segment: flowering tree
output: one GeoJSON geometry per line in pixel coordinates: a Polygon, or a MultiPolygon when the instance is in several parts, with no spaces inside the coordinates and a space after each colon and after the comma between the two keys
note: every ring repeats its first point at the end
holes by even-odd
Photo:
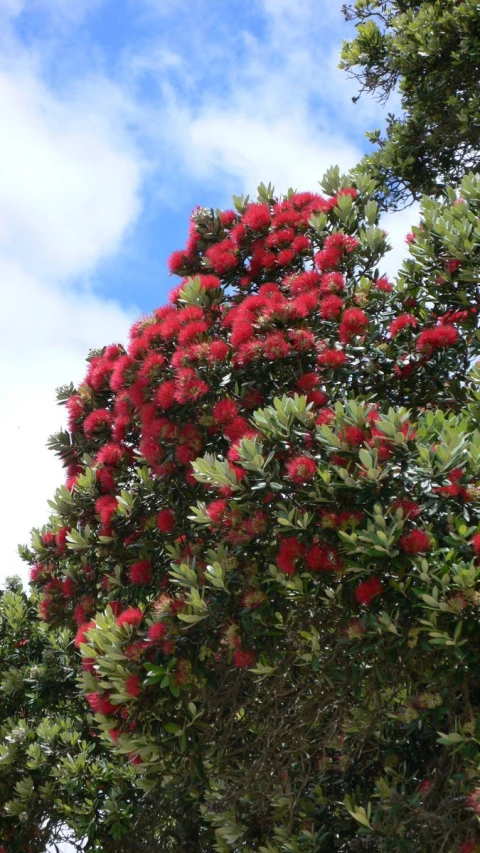
{"type": "Polygon", "coordinates": [[[167,305],[134,325],[127,349],[117,343],[91,355],[84,383],[59,392],[69,414],[69,429],[50,440],[66,466],[66,484],[57,490],[50,520],[24,551],[46,624],[72,629],[82,664],[81,686],[99,737],[114,756],[127,759],[140,789],[158,797],[165,820],[156,833],[162,849],[254,853],[372,850],[471,853],[479,843],[480,780],[477,768],[480,694],[477,646],[479,592],[480,373],[472,367],[479,345],[477,320],[480,255],[480,182],[473,174],[439,200],[424,200],[420,226],[409,236],[409,257],[393,284],[381,272],[388,239],[379,227],[376,185],[361,172],[343,178],[335,168],[323,178],[323,195],[291,192],[280,198],[262,184],[257,201],[235,197],[234,211],[194,210],[187,245],[170,258],[170,271],[181,278],[167,305]]]}

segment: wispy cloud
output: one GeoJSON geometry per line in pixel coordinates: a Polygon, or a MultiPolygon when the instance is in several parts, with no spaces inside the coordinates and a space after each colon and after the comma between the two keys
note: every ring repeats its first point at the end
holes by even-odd
{"type": "Polygon", "coordinates": [[[105,118],[111,111],[111,101],[102,102],[101,91],[83,98],[82,110],[76,100],[64,101],[48,90],[36,66],[22,61],[20,56],[9,64],[4,55],[0,77],[0,97],[3,107],[0,117],[0,286],[2,293],[2,311],[0,323],[0,367],[3,403],[0,436],[5,451],[3,462],[4,499],[8,497],[9,517],[3,529],[1,576],[18,571],[21,566],[16,555],[16,544],[27,539],[30,526],[41,523],[47,516],[46,498],[63,479],[59,466],[45,447],[46,437],[62,424],[62,416],[55,404],[54,387],[81,378],[88,349],[125,336],[133,310],[102,298],[85,279],[103,258],[114,251],[139,213],[142,158],[132,144],[127,145],[125,134],[114,135],[114,129],[105,118]]]}

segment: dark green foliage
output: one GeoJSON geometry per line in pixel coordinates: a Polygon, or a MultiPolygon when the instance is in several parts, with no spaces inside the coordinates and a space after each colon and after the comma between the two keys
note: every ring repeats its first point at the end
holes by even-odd
{"type": "Polygon", "coordinates": [[[377,131],[367,135],[376,146],[375,152],[364,159],[361,167],[372,170],[377,180],[384,185],[384,201],[391,208],[402,207],[422,194],[435,194],[448,182],[458,183],[467,171],[478,169],[480,158],[480,10],[476,0],[361,0],[343,8],[347,18],[356,22],[358,34],[353,41],[344,43],[341,66],[359,80],[362,92],[370,93],[384,103],[396,89],[400,93],[401,109],[389,115],[385,135],[377,131]]]}

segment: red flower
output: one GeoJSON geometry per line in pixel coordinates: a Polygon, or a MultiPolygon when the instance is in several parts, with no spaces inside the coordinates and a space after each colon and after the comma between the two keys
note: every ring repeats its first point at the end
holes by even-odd
{"type": "Polygon", "coordinates": [[[262,203],[255,203],[248,205],[247,209],[242,218],[242,223],[253,230],[258,231],[266,229],[270,225],[271,217],[270,208],[268,204],[262,203]]]}
{"type": "Polygon", "coordinates": [[[345,284],[343,275],[338,272],[332,272],[322,275],[321,279],[320,290],[321,294],[337,294],[343,291],[345,284]]]}
{"type": "Polygon", "coordinates": [[[61,554],[65,552],[67,547],[67,537],[71,529],[70,527],[66,526],[59,529],[55,537],[57,549],[57,553],[61,554]]]}
{"type": "Polygon", "coordinates": [[[199,320],[186,324],[179,333],[178,340],[179,344],[186,345],[194,341],[199,337],[208,331],[208,324],[204,321],[199,320]]]}
{"type": "Polygon", "coordinates": [[[199,275],[195,277],[198,278],[202,287],[207,291],[219,289],[221,286],[221,280],[217,276],[211,275],[199,275]]]}
{"type": "MultiPolygon", "coordinates": [[[[474,843],[469,841],[465,841],[460,848],[459,853],[476,853],[480,848],[474,843]]],[[[463,2],[463,0],[457,0],[458,3],[463,2]]]]}
{"type": "Polygon", "coordinates": [[[209,503],[206,508],[207,512],[213,523],[220,524],[224,522],[226,516],[229,511],[228,500],[219,499],[209,503]]]}
{"type": "Polygon", "coordinates": [[[236,667],[242,669],[247,669],[252,667],[255,662],[255,655],[253,651],[240,648],[238,648],[233,652],[232,659],[232,664],[236,667]]]}
{"type": "Polygon", "coordinates": [[[157,526],[161,533],[169,533],[173,531],[176,525],[176,519],[175,514],[172,509],[165,508],[158,513],[157,518],[157,526]]]}
{"type": "Polygon", "coordinates": [[[96,511],[100,518],[103,527],[105,528],[109,526],[113,516],[118,506],[118,503],[116,498],[110,495],[103,495],[96,500],[95,505],[96,511]]]}
{"type": "Polygon", "coordinates": [[[209,347],[208,359],[210,362],[223,361],[225,360],[230,350],[229,344],[222,340],[218,339],[210,342],[209,347]]]}
{"type": "Polygon", "coordinates": [[[342,299],[334,294],[331,294],[323,299],[320,304],[320,315],[323,319],[332,320],[336,318],[341,313],[344,303],[342,299]]]}
{"type": "Polygon", "coordinates": [[[231,210],[225,210],[220,215],[220,221],[224,228],[229,228],[233,226],[237,220],[237,215],[235,211],[231,210]]]}
{"type": "Polygon", "coordinates": [[[342,567],[341,559],[335,547],[325,542],[319,542],[313,544],[306,550],[305,557],[306,566],[313,572],[340,571],[342,567]]]}
{"type": "Polygon", "coordinates": [[[116,713],[117,707],[110,702],[107,696],[96,693],[88,693],[85,697],[91,708],[96,713],[106,715],[112,715],[116,713]]]}
{"type": "Polygon", "coordinates": [[[364,312],[357,308],[349,308],[343,314],[339,330],[339,340],[344,343],[351,341],[353,337],[364,334],[365,331],[368,324],[368,318],[364,312]]]}
{"type": "Polygon", "coordinates": [[[208,384],[198,376],[193,369],[185,368],[178,371],[175,383],[175,387],[174,398],[177,403],[184,404],[189,402],[193,402],[206,394],[209,390],[208,384]]]}
{"type": "Polygon", "coordinates": [[[68,424],[71,432],[75,432],[77,428],[77,421],[81,418],[84,413],[84,400],[78,395],[72,395],[66,402],[66,407],[69,414],[68,424]]]}
{"type": "Polygon", "coordinates": [[[474,552],[477,556],[480,556],[480,532],[475,534],[474,534],[471,541],[474,552]]]}
{"type": "Polygon", "coordinates": [[[310,457],[304,456],[296,456],[288,461],[286,466],[287,474],[292,480],[296,484],[300,485],[310,480],[315,476],[317,467],[315,460],[310,457]]]}
{"type": "Polygon", "coordinates": [[[328,424],[335,420],[335,413],[330,407],[325,407],[316,418],[316,424],[319,425],[328,424]]]}
{"type": "Polygon", "coordinates": [[[295,573],[297,561],[304,555],[304,546],[297,537],[283,538],[276,556],[276,562],[281,571],[288,575],[292,575],[295,573]]]}
{"type": "Polygon", "coordinates": [[[393,291],[393,286],[388,280],[386,276],[382,276],[375,282],[375,286],[378,290],[389,293],[393,291]]]}
{"type": "Polygon", "coordinates": [[[360,428],[356,426],[345,427],[344,434],[344,439],[347,444],[352,447],[358,446],[364,443],[366,436],[365,432],[360,428]]]}
{"type": "Polygon", "coordinates": [[[337,198],[346,195],[352,197],[353,199],[357,197],[358,196],[358,192],[355,188],[351,187],[345,187],[341,189],[340,189],[338,193],[337,194],[337,198]]]}
{"type": "Polygon", "coordinates": [[[263,345],[263,351],[266,357],[271,360],[277,360],[286,357],[290,351],[290,345],[281,332],[277,332],[266,335],[263,345]]]}
{"type": "Polygon", "coordinates": [[[165,623],[161,622],[157,622],[151,625],[150,625],[147,631],[147,637],[152,643],[156,643],[161,642],[164,638],[167,632],[167,627],[165,623]]]}
{"type": "Polygon", "coordinates": [[[75,636],[74,640],[74,644],[76,648],[80,648],[80,645],[87,642],[87,638],[86,636],[89,630],[96,627],[96,622],[93,620],[88,622],[81,625],[78,629],[75,636]]]}
{"type": "Polygon", "coordinates": [[[188,267],[188,259],[185,252],[183,250],[173,251],[168,260],[168,268],[171,274],[182,274],[184,270],[188,267]]]}
{"type": "Polygon", "coordinates": [[[123,627],[124,625],[128,625],[134,627],[138,626],[143,619],[143,615],[142,611],[138,608],[134,607],[130,607],[118,615],[116,622],[119,626],[123,627]]]}
{"type": "Polygon", "coordinates": [[[125,685],[125,689],[127,694],[135,698],[139,696],[142,691],[140,680],[139,676],[135,674],[130,674],[127,678],[125,685]]]}
{"type": "Polygon", "coordinates": [[[393,508],[402,508],[404,515],[412,519],[417,518],[421,513],[421,509],[419,505],[414,501],[406,498],[400,498],[395,500],[393,504],[393,508]]]}
{"type": "Polygon", "coordinates": [[[382,593],[383,587],[380,581],[377,577],[372,577],[365,581],[359,584],[355,591],[355,597],[358,602],[366,606],[369,606],[375,597],[382,593]]]}
{"type": "Polygon", "coordinates": [[[83,423],[83,429],[84,433],[87,438],[93,438],[98,431],[102,431],[111,426],[113,419],[111,413],[103,409],[97,409],[88,415],[83,423]]]}
{"type": "Polygon", "coordinates": [[[166,410],[172,407],[175,401],[175,382],[172,380],[165,380],[158,388],[155,394],[155,401],[159,408],[166,410]]]}
{"type": "Polygon", "coordinates": [[[237,255],[237,247],[229,238],[220,243],[211,245],[204,254],[209,261],[214,272],[221,275],[236,267],[239,263],[239,259],[237,255]]]}
{"type": "Polygon", "coordinates": [[[404,328],[409,327],[415,327],[418,325],[418,321],[413,315],[409,314],[401,314],[395,319],[391,322],[389,328],[389,332],[392,338],[399,334],[404,328]]]}
{"type": "Polygon", "coordinates": [[[453,325],[446,324],[437,326],[433,329],[424,330],[419,336],[416,345],[418,351],[429,354],[436,349],[445,348],[454,345],[458,339],[458,331],[453,325]]]}
{"type": "Polygon", "coordinates": [[[72,579],[68,577],[63,579],[61,586],[61,591],[64,598],[69,599],[73,597],[76,587],[72,579]]]}
{"type": "Polygon", "coordinates": [[[343,350],[330,349],[326,348],[319,355],[317,359],[317,363],[322,366],[325,366],[333,368],[338,368],[347,362],[347,356],[343,350]]]}
{"type": "Polygon", "coordinates": [[[129,569],[129,577],[132,583],[137,585],[141,585],[149,583],[151,579],[151,567],[150,562],[146,560],[135,562],[129,569]]]}
{"type": "Polygon", "coordinates": [[[475,814],[480,815],[480,788],[475,788],[470,794],[467,798],[467,805],[475,814]]]}
{"type": "Polygon", "coordinates": [[[233,324],[230,340],[232,346],[236,348],[242,343],[250,340],[254,334],[254,328],[252,323],[246,318],[241,318],[233,324]]]}
{"type": "Polygon", "coordinates": [[[219,401],[213,406],[212,415],[215,422],[221,424],[226,424],[231,422],[238,416],[239,412],[237,404],[231,399],[226,398],[219,401]]]}
{"type": "Polygon", "coordinates": [[[412,554],[412,555],[430,550],[432,546],[430,537],[424,530],[416,529],[404,534],[399,540],[400,547],[408,554],[412,554]]]}

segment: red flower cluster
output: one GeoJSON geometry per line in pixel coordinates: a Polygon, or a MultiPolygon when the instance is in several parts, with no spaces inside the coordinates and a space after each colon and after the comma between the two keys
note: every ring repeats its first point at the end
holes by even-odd
{"type": "Polygon", "coordinates": [[[430,550],[432,546],[432,542],[430,536],[424,531],[419,529],[415,529],[403,535],[399,540],[400,547],[408,554],[413,555],[430,550]]]}
{"type": "Polygon", "coordinates": [[[379,595],[383,592],[383,587],[380,580],[374,576],[359,584],[355,591],[355,599],[361,604],[365,606],[369,606],[375,597],[379,595]]]}

